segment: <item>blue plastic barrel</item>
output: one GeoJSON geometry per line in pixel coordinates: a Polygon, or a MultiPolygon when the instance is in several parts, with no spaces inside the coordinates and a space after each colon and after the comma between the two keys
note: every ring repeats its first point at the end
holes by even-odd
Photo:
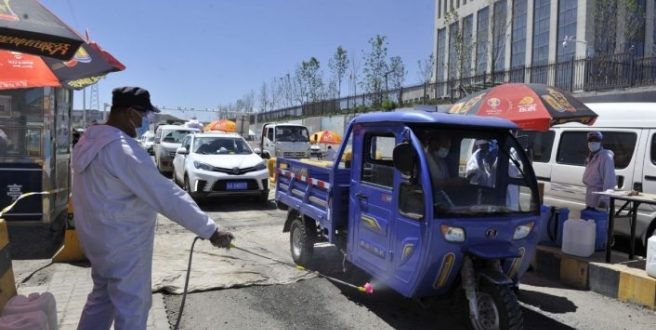
{"type": "Polygon", "coordinates": [[[559,208],[542,204],[541,211],[540,239],[539,244],[560,247],[562,244],[562,238],[564,222],[568,219],[569,213],[569,208],[559,208]]]}

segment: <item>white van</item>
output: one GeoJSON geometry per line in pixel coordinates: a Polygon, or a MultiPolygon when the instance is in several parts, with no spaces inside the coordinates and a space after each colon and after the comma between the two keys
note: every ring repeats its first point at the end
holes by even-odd
{"type": "Polygon", "coordinates": [[[183,138],[187,135],[196,132],[200,132],[200,130],[195,128],[190,128],[178,125],[161,125],[156,128],[153,150],[155,157],[155,162],[159,171],[163,173],[169,173],[173,171],[172,161],[175,156],[177,148],[180,147],[183,138]]]}
{"type": "Polygon", "coordinates": [[[278,157],[293,158],[310,158],[310,137],[307,127],[298,124],[284,123],[267,123],[262,126],[262,130],[260,138],[260,149],[256,148],[255,152],[260,154],[264,158],[278,157]]]}
{"type": "MultiPolygon", "coordinates": [[[[591,103],[585,104],[599,115],[593,126],[571,123],[554,126],[549,132],[521,132],[520,135],[528,135],[529,146],[533,156],[533,166],[538,180],[544,183],[544,204],[552,206],[566,207],[570,209],[570,218],[578,216],[581,209],[585,208],[585,187],[582,182],[584,163],[588,153],[586,137],[587,132],[594,130],[602,131],[603,137],[603,148],[613,150],[617,180],[617,189],[626,190],[636,190],[648,193],[656,194],[656,103],[591,103]]],[[[642,204],[639,209],[636,227],[636,236],[644,245],[649,237],[656,232],[656,206],[642,204]]],[[[619,219],[615,221],[615,234],[629,236],[630,232],[629,220],[619,219]]]]}

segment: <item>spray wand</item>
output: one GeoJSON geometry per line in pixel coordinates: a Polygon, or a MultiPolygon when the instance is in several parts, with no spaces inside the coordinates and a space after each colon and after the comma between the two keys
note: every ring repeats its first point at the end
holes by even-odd
{"type": "Polygon", "coordinates": [[[325,275],[317,271],[309,270],[302,266],[293,264],[262,255],[240,247],[238,247],[231,242],[230,247],[250,254],[292,267],[294,267],[299,270],[308,272],[327,279],[341,284],[358,290],[360,292],[369,294],[373,294],[374,287],[371,283],[367,282],[362,286],[358,286],[344,281],[331,276],[325,275]]]}

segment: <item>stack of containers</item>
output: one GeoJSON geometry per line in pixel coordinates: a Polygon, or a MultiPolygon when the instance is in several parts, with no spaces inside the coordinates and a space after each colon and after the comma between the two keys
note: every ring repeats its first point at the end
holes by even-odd
{"type": "Polygon", "coordinates": [[[9,300],[2,311],[2,315],[0,318],[0,329],[44,329],[55,330],[58,328],[56,307],[55,297],[49,292],[41,293],[32,293],[28,296],[20,295],[14,297],[9,300]],[[30,327],[23,327],[27,325],[33,325],[30,327]]]}

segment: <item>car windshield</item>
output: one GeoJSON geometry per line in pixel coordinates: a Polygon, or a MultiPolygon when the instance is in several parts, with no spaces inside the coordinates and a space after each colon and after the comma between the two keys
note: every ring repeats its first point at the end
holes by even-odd
{"type": "Polygon", "coordinates": [[[253,153],[250,147],[242,138],[232,137],[197,137],[194,142],[193,151],[194,153],[211,155],[226,154],[233,154],[244,155],[253,153]]]}
{"type": "Polygon", "coordinates": [[[187,130],[175,130],[167,133],[163,136],[162,140],[163,142],[174,143],[181,143],[182,139],[187,135],[192,133],[195,131],[187,130]]]}
{"type": "Polygon", "coordinates": [[[430,129],[415,129],[415,133],[421,143],[432,186],[434,207],[436,216],[479,216],[499,214],[534,212],[538,209],[533,189],[534,183],[531,166],[517,141],[509,132],[499,131],[430,129]]]}
{"type": "Polygon", "coordinates": [[[309,134],[307,128],[300,126],[277,126],[275,131],[276,137],[276,141],[281,142],[309,142],[309,134]]]}

